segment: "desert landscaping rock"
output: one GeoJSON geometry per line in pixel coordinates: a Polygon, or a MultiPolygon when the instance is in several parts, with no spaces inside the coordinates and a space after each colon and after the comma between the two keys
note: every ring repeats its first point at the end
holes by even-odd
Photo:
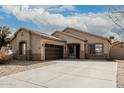
{"type": "Polygon", "coordinates": [[[12,60],[12,61],[6,64],[0,64],[0,77],[12,74],[25,71],[28,70],[37,68],[49,65],[56,64],[56,62],[49,61],[51,62],[47,61],[48,62],[40,61],[24,61],[12,60]]]}

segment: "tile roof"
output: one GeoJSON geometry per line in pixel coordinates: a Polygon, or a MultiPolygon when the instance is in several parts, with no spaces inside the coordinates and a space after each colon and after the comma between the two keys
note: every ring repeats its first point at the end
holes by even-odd
{"type": "Polygon", "coordinates": [[[40,32],[33,30],[25,28],[20,28],[20,29],[16,31],[15,35],[21,30],[25,30],[30,32],[41,36],[42,38],[42,36],[45,37],[56,40],[63,41],[62,39],[58,38],[48,34],[40,32]]]}
{"type": "Polygon", "coordinates": [[[98,35],[94,34],[84,31],[73,28],[69,27],[65,28],[62,32],[66,32],[67,29],[75,30],[81,33],[89,34],[90,35],[104,39],[109,40],[111,40],[109,38],[98,35]]]}

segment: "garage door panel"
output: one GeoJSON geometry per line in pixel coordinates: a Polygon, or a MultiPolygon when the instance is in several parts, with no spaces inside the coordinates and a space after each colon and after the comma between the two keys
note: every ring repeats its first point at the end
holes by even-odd
{"type": "Polygon", "coordinates": [[[50,59],[59,59],[63,58],[63,47],[61,46],[56,45],[46,44],[45,47],[45,56],[47,60],[50,59]]]}

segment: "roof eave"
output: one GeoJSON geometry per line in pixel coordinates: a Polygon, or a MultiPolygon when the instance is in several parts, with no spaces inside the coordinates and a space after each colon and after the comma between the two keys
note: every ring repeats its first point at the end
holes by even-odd
{"type": "Polygon", "coordinates": [[[37,34],[34,32],[32,32],[34,31],[29,29],[23,28],[22,27],[18,29],[14,34],[14,36],[11,41],[13,41],[13,40],[20,31],[23,30],[30,32],[37,35],[41,36],[46,39],[47,38],[48,39],[57,40],[55,41],[65,42],[65,41],[57,39],[52,38],[45,36],[37,34]]]}
{"type": "Polygon", "coordinates": [[[65,28],[62,32],[64,32],[68,29],[79,31],[82,33],[84,33],[94,36],[104,39],[108,40],[109,41],[111,40],[109,39],[105,37],[104,37],[94,34],[82,31],[82,30],[77,29],[69,27],[65,28]]]}

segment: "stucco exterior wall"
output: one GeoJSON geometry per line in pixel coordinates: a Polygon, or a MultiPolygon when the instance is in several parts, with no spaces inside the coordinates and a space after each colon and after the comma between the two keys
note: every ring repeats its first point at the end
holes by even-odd
{"type": "Polygon", "coordinates": [[[59,45],[64,46],[66,44],[63,42],[57,41],[49,39],[43,39],[42,37],[42,41],[48,44],[59,45]]]}
{"type": "Polygon", "coordinates": [[[104,53],[106,54],[107,53],[108,54],[110,50],[111,45],[110,44],[106,39],[104,39],[94,36],[88,34],[77,32],[79,31],[73,30],[68,29],[64,32],[69,33],[70,33],[74,35],[78,36],[83,39],[85,40],[89,40],[88,41],[89,44],[96,43],[103,43],[104,45],[104,53]]]}
{"type": "Polygon", "coordinates": [[[14,53],[14,58],[20,59],[20,58],[23,59],[24,58],[25,59],[26,58],[26,59],[30,59],[30,55],[29,54],[30,54],[31,47],[30,47],[30,33],[28,31],[24,31],[24,30],[19,31],[18,33],[16,34],[16,37],[12,40],[11,45],[12,46],[12,49],[14,53]],[[23,41],[26,42],[26,53],[27,55],[24,56],[21,56],[19,55],[19,44],[20,42],[23,42],[23,41]],[[25,58],[24,57],[25,57],[25,58]]]}
{"type": "Polygon", "coordinates": [[[23,31],[21,31],[17,34],[16,41],[16,45],[18,49],[19,45],[19,42],[24,41],[27,43],[27,50],[30,50],[30,43],[29,45],[30,41],[30,36],[29,32],[25,31],[21,30],[23,31]]]}
{"type": "Polygon", "coordinates": [[[33,54],[40,54],[41,52],[41,38],[33,34],[31,34],[31,49],[33,54]]]}
{"type": "Polygon", "coordinates": [[[30,43],[31,47],[30,45],[31,49],[31,59],[34,60],[41,60],[41,58],[42,60],[41,51],[43,51],[41,47],[41,38],[36,35],[31,33],[31,39],[30,37],[31,41],[31,45],[30,43]]]}
{"type": "Polygon", "coordinates": [[[79,44],[83,42],[85,42],[78,39],[74,38],[70,36],[59,33],[57,33],[53,35],[64,40],[68,43],[67,44],[75,43],[79,43],[79,44]]]}
{"type": "Polygon", "coordinates": [[[17,49],[16,43],[16,39],[12,40],[12,42],[10,44],[12,48],[13,53],[16,53],[17,49]]]}

